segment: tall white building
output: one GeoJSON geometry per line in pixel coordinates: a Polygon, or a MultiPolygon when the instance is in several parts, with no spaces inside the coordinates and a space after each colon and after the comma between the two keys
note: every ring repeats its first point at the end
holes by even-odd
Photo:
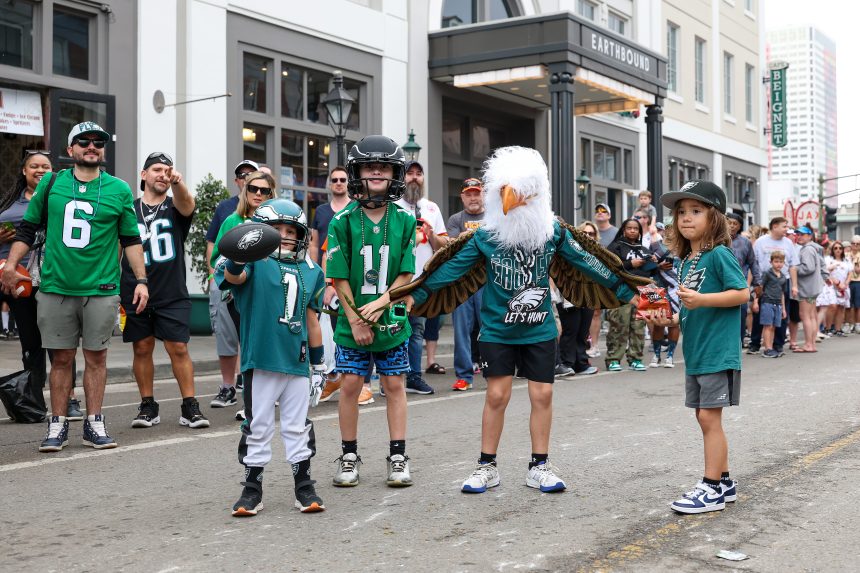
{"type": "MultiPolygon", "coordinates": [[[[771,147],[770,162],[770,179],[774,181],[793,181],[798,189],[800,201],[817,199],[819,174],[827,178],[837,177],[837,112],[836,89],[836,44],[820,31],[810,26],[799,26],[767,31],[769,61],[788,61],[786,94],[788,144],[780,149],[771,147]]],[[[837,181],[825,183],[825,197],[837,193],[837,181]]],[[[838,202],[834,196],[826,202],[835,206],[838,202]]]]}

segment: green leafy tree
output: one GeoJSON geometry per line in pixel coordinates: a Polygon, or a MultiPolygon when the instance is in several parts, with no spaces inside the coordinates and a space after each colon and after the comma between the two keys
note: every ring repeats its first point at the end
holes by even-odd
{"type": "Polygon", "coordinates": [[[229,193],[224,183],[210,173],[196,186],[196,211],[190,231],[187,243],[187,247],[191,260],[191,269],[201,281],[201,287],[204,292],[208,292],[208,262],[206,258],[207,242],[205,236],[214,214],[216,206],[220,201],[229,198],[229,193]]]}

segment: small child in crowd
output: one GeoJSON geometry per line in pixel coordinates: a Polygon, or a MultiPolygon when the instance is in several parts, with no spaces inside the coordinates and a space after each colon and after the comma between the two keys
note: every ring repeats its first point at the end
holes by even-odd
{"type": "Polygon", "coordinates": [[[684,185],[679,191],[662,195],[662,204],[671,209],[673,221],[666,240],[679,260],[678,267],[680,312],[669,317],[665,311],[651,311],[648,321],[650,325],[665,326],[680,324],[682,332],[686,372],[686,406],[694,409],[703,434],[705,468],[703,477],[693,489],[670,505],[678,513],[691,514],[722,510],[727,503],[737,499],[737,483],[729,477],[728,446],[722,423],[722,408],[739,404],[741,376],[740,306],[748,300],[749,289],[739,264],[730,248],[730,238],[726,218],[726,196],[722,189],[712,182],[693,180],[684,185]]]}
{"type": "Polygon", "coordinates": [[[762,289],[761,300],[753,299],[753,312],[759,313],[762,330],[762,356],[769,358],[778,358],[780,354],[773,347],[775,329],[779,327],[786,316],[786,309],[784,297],[784,291],[786,279],[781,272],[785,262],[785,254],[781,251],[773,251],[770,256],[771,268],[762,274],[762,289]]]}

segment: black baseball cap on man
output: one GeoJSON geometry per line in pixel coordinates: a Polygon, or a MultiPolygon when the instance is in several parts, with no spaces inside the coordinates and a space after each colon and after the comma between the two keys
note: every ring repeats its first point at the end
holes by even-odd
{"type": "Polygon", "coordinates": [[[416,160],[409,160],[411,161],[407,161],[405,166],[404,173],[408,171],[409,171],[409,169],[413,167],[417,167],[421,173],[424,173],[424,169],[422,165],[416,160]]]}
{"type": "MultiPolygon", "coordinates": [[[[171,167],[174,165],[173,160],[166,152],[153,152],[146,158],[143,167],[144,172],[153,165],[158,164],[163,164],[171,167]]],[[[144,180],[141,178],[140,185],[141,192],[145,190],[144,180]]]]}
{"type": "Polygon", "coordinates": [[[669,209],[673,209],[676,203],[683,199],[693,199],[714,207],[722,214],[726,214],[726,196],[723,190],[717,185],[710,181],[696,180],[689,180],[679,191],[667,192],[661,196],[661,203],[669,209]]]}

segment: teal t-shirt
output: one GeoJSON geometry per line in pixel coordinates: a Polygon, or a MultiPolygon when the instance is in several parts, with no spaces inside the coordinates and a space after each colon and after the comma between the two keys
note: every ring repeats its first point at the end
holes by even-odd
{"type": "Polygon", "coordinates": [[[271,257],[246,265],[247,280],[242,285],[233,285],[224,280],[224,259],[222,258],[215,270],[215,280],[222,290],[231,290],[240,316],[241,370],[260,369],[292,375],[308,376],[310,368],[308,353],[307,322],[306,318],[307,312],[319,312],[322,307],[322,295],[325,287],[324,276],[320,267],[306,259],[298,263],[281,261],[271,257]]]}
{"type": "MultiPolygon", "coordinates": [[[[471,240],[467,242],[457,254],[425,279],[424,285],[433,292],[460,279],[482,258],[486,262],[487,282],[484,289],[481,313],[482,323],[479,337],[480,341],[510,344],[528,344],[553,340],[558,334],[552,312],[549,282],[549,267],[554,256],[559,255],[598,284],[611,288],[616,285],[615,295],[625,304],[635,294],[601,262],[582,248],[568,231],[555,222],[553,237],[539,253],[530,253],[503,251],[483,228],[478,229],[471,240]]],[[[420,288],[412,292],[416,305],[427,301],[428,293],[420,288]]]]}
{"type": "MultiPolygon", "coordinates": [[[[689,375],[709,374],[732,369],[741,370],[741,349],[742,341],[740,335],[741,317],[740,306],[724,308],[704,307],[688,310],[682,306],[680,313],[680,324],[686,371],[689,375]]],[[[680,284],[684,279],[689,281],[688,287],[703,294],[745,289],[748,285],[738,262],[733,253],[728,247],[721,245],[702,254],[691,277],[687,278],[692,262],[692,257],[683,263],[678,274],[680,284]]]]}

